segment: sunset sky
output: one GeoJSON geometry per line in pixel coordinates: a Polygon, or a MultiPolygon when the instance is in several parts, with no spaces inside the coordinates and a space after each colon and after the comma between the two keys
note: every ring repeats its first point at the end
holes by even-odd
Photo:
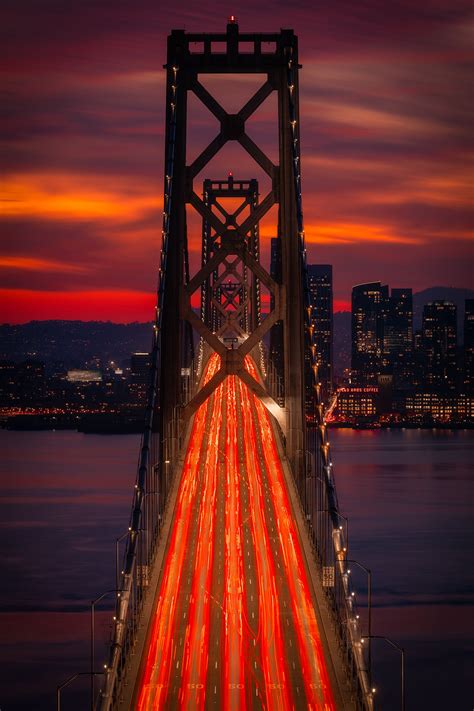
{"type": "MultiPolygon", "coordinates": [[[[0,47],[2,82],[0,209],[2,216],[0,322],[24,322],[32,319],[67,318],[128,321],[152,319],[161,223],[163,167],[164,70],[166,37],[174,27],[194,31],[225,31],[228,15],[236,13],[241,31],[269,32],[290,26],[299,36],[302,69],[300,86],[303,196],[309,261],[334,264],[335,309],[348,307],[351,285],[376,279],[416,291],[434,285],[471,287],[473,250],[470,178],[470,112],[469,49],[472,45],[471,3],[466,0],[396,0],[261,2],[159,2],[110,0],[6,0],[0,18],[0,47]]],[[[227,170],[244,179],[261,176],[231,143],[221,156],[197,179],[226,177],[227,170]]],[[[190,159],[217,133],[217,122],[194,99],[190,101],[190,159]]],[[[205,84],[230,110],[236,110],[264,80],[241,78],[231,92],[218,77],[205,84]]],[[[248,133],[274,157],[274,110],[270,99],[248,124],[248,133]]],[[[193,264],[200,258],[200,226],[190,214],[189,229],[193,264]]],[[[264,255],[275,228],[273,212],[261,230],[264,255]]]]}

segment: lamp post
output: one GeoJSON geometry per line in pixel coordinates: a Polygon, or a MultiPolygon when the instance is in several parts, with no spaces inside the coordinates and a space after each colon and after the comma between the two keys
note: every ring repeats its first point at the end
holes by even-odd
{"type": "Polygon", "coordinates": [[[93,600],[91,602],[91,621],[90,619],[91,629],[90,664],[91,688],[91,711],[94,711],[95,678],[95,673],[94,669],[95,663],[95,621],[94,616],[96,604],[108,595],[114,593],[120,596],[120,592],[117,588],[112,590],[108,590],[93,600]]]}
{"type": "MultiPolygon", "coordinates": [[[[352,560],[346,559],[346,563],[357,565],[361,569],[367,574],[367,598],[368,620],[368,633],[367,637],[369,641],[368,648],[368,658],[369,680],[369,685],[371,685],[371,641],[372,637],[371,630],[371,601],[372,593],[371,570],[359,562],[355,560],[351,559],[352,560]]],[[[348,568],[347,572],[350,574],[350,570],[348,568]]]]}
{"type": "MultiPolygon", "coordinates": [[[[349,528],[348,517],[342,514],[336,509],[332,508],[333,509],[322,509],[320,513],[325,513],[334,514],[339,518],[345,521],[345,552],[347,557],[349,546],[349,528]]],[[[339,530],[342,530],[344,528],[341,526],[339,526],[339,530]]]]}
{"type": "MultiPolygon", "coordinates": [[[[79,672],[69,677],[66,681],[56,687],[56,707],[57,711],[61,711],[61,691],[76,679],[81,676],[88,676],[92,673],[88,672],[79,672]]],[[[103,674],[103,672],[98,672],[95,674],[103,674]]]]}
{"type": "MultiPolygon", "coordinates": [[[[168,492],[168,472],[172,457],[174,456],[172,444],[174,438],[170,435],[160,440],[159,456],[159,460],[164,466],[164,470],[163,474],[164,478],[164,495],[166,499],[168,492]]],[[[159,464],[154,467],[159,468],[160,464],[159,464]]],[[[174,414],[173,417],[174,420],[174,414]]]]}
{"type": "MultiPolygon", "coordinates": [[[[148,511],[145,504],[145,528],[139,529],[145,532],[146,536],[146,560],[147,566],[149,561],[149,527],[148,520],[149,516],[147,514],[148,511]]],[[[159,491],[149,491],[143,493],[143,502],[146,504],[147,497],[154,495],[159,496],[159,491]]],[[[153,515],[153,510],[152,513],[153,515]]]]}
{"type": "Polygon", "coordinates": [[[122,535],[116,538],[115,545],[115,552],[116,584],[116,590],[118,590],[120,582],[119,577],[119,545],[122,540],[129,534],[131,529],[129,527],[122,535]]]}
{"type": "Polygon", "coordinates": [[[372,635],[369,639],[382,639],[399,652],[401,656],[400,680],[401,694],[401,711],[405,711],[405,650],[392,640],[386,636],[372,635]]]}
{"type": "MultiPolygon", "coordinates": [[[[343,519],[345,523],[345,540],[346,556],[348,555],[349,545],[349,526],[348,517],[342,514],[337,510],[333,508],[333,512],[340,518],[338,519],[343,519]]],[[[339,526],[339,529],[342,530],[342,526],[339,526]]]]}
{"type": "Polygon", "coordinates": [[[169,465],[171,464],[171,460],[168,458],[164,460],[165,468],[165,479],[166,495],[168,494],[169,490],[169,465]]]}

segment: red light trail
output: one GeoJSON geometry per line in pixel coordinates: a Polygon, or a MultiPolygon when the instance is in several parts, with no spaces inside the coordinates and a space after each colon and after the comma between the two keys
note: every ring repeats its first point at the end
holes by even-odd
{"type": "MultiPolygon", "coordinates": [[[[146,648],[141,677],[135,693],[136,707],[141,711],[160,709],[188,709],[221,708],[232,711],[249,709],[282,710],[301,708],[329,711],[335,708],[316,618],[308,576],[273,429],[266,409],[236,376],[229,376],[196,413],[182,472],[175,511],[146,648]]],[[[214,355],[207,366],[206,381],[216,372],[220,360],[214,355]]],[[[247,358],[246,367],[256,377],[255,365],[247,358]]]]}

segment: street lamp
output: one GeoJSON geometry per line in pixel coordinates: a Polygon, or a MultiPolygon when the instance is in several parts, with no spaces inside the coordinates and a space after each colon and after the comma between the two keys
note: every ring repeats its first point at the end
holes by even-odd
{"type": "MultiPolygon", "coordinates": [[[[116,590],[119,590],[120,586],[120,575],[119,571],[120,567],[120,550],[119,546],[121,541],[127,536],[131,533],[132,529],[130,526],[123,534],[116,538],[115,543],[115,570],[116,586],[116,590]]],[[[161,491],[147,491],[142,494],[143,501],[146,501],[147,497],[151,495],[159,496],[161,491]]],[[[146,534],[146,543],[147,557],[148,555],[148,526],[146,529],[141,528],[137,530],[137,534],[144,530],[146,534]]],[[[158,511],[158,518],[161,519],[161,515],[158,511]]],[[[138,485],[135,486],[138,488],[138,485]]]]}
{"type": "MultiPolygon", "coordinates": [[[[81,676],[87,676],[91,675],[91,672],[79,672],[69,677],[66,681],[56,687],[56,707],[57,711],[61,711],[61,691],[76,679],[81,676]]],[[[103,672],[96,672],[95,674],[99,675],[103,674],[103,672]]]]}
{"type": "Polygon", "coordinates": [[[160,442],[160,458],[158,463],[154,465],[155,476],[157,471],[159,472],[161,468],[161,464],[165,465],[164,466],[164,472],[162,472],[164,476],[164,494],[166,498],[168,492],[169,476],[168,472],[171,460],[173,453],[170,454],[172,447],[164,443],[171,442],[175,439],[171,436],[167,436],[162,440],[160,442]]]}
{"type": "Polygon", "coordinates": [[[119,597],[121,592],[121,591],[117,589],[108,590],[93,600],[91,602],[91,630],[90,663],[91,689],[91,711],[94,711],[95,678],[96,671],[94,671],[95,661],[95,621],[94,616],[96,604],[108,595],[115,592],[119,597]]]}
{"type": "Polygon", "coordinates": [[[130,533],[130,528],[120,536],[116,538],[115,545],[115,557],[116,579],[116,590],[118,590],[120,581],[119,578],[119,545],[122,540],[130,533]]]}
{"type": "Polygon", "coordinates": [[[171,460],[168,458],[164,460],[165,468],[165,481],[166,491],[168,494],[169,488],[169,465],[171,464],[171,460]]]}
{"type": "MultiPolygon", "coordinates": [[[[399,652],[401,656],[400,680],[401,690],[401,711],[405,711],[405,653],[404,649],[388,637],[383,636],[373,635],[368,639],[382,639],[399,652]]],[[[364,638],[363,636],[362,642],[364,638]]]]}
{"type": "MultiPolygon", "coordinates": [[[[372,593],[371,570],[359,562],[355,560],[351,559],[352,560],[346,559],[346,563],[357,565],[361,569],[367,574],[367,591],[368,625],[368,633],[367,637],[369,641],[368,648],[368,657],[369,679],[369,686],[371,683],[371,641],[372,637],[371,632],[371,601],[372,593]]],[[[350,574],[349,568],[346,572],[350,574]]]]}
{"type": "MultiPolygon", "coordinates": [[[[343,519],[345,523],[345,548],[346,556],[347,556],[349,548],[349,526],[348,517],[342,514],[337,510],[333,508],[333,512],[340,518],[338,519],[343,519]]],[[[339,526],[339,529],[342,530],[342,526],[339,526]]]]}
{"type": "MultiPolygon", "coordinates": [[[[341,519],[345,520],[345,549],[344,551],[347,555],[349,547],[349,528],[348,517],[342,514],[335,508],[325,509],[321,510],[321,513],[325,513],[334,514],[341,519]]],[[[344,528],[341,526],[339,526],[339,530],[342,530],[344,528]]]]}

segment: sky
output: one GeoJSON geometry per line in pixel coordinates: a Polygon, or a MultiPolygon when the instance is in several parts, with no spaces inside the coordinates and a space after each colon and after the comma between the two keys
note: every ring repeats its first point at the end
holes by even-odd
{"type": "MultiPolygon", "coordinates": [[[[111,0],[5,0],[0,15],[1,131],[0,154],[0,322],[20,323],[34,319],[61,318],[128,321],[153,319],[160,242],[163,174],[166,37],[174,27],[191,32],[224,31],[228,16],[235,13],[242,32],[272,32],[291,27],[299,37],[302,173],[304,213],[309,262],[333,264],[335,309],[349,308],[352,285],[377,279],[396,287],[411,287],[416,291],[435,285],[472,288],[472,190],[469,185],[472,152],[470,91],[471,3],[466,0],[393,0],[264,2],[161,2],[111,0]]],[[[230,169],[237,179],[259,178],[264,196],[265,180],[234,144],[227,144],[222,155],[197,177],[196,192],[205,177],[224,178],[230,169]]],[[[189,101],[188,162],[217,134],[217,122],[194,97],[189,101]]],[[[265,79],[239,77],[232,88],[219,77],[203,82],[230,111],[237,110],[265,79]]],[[[273,95],[248,123],[248,134],[275,158],[276,137],[273,95]]],[[[200,260],[200,224],[191,213],[188,222],[192,266],[200,260]]],[[[275,230],[275,210],[262,226],[262,252],[268,260],[268,242],[275,230]]]]}

